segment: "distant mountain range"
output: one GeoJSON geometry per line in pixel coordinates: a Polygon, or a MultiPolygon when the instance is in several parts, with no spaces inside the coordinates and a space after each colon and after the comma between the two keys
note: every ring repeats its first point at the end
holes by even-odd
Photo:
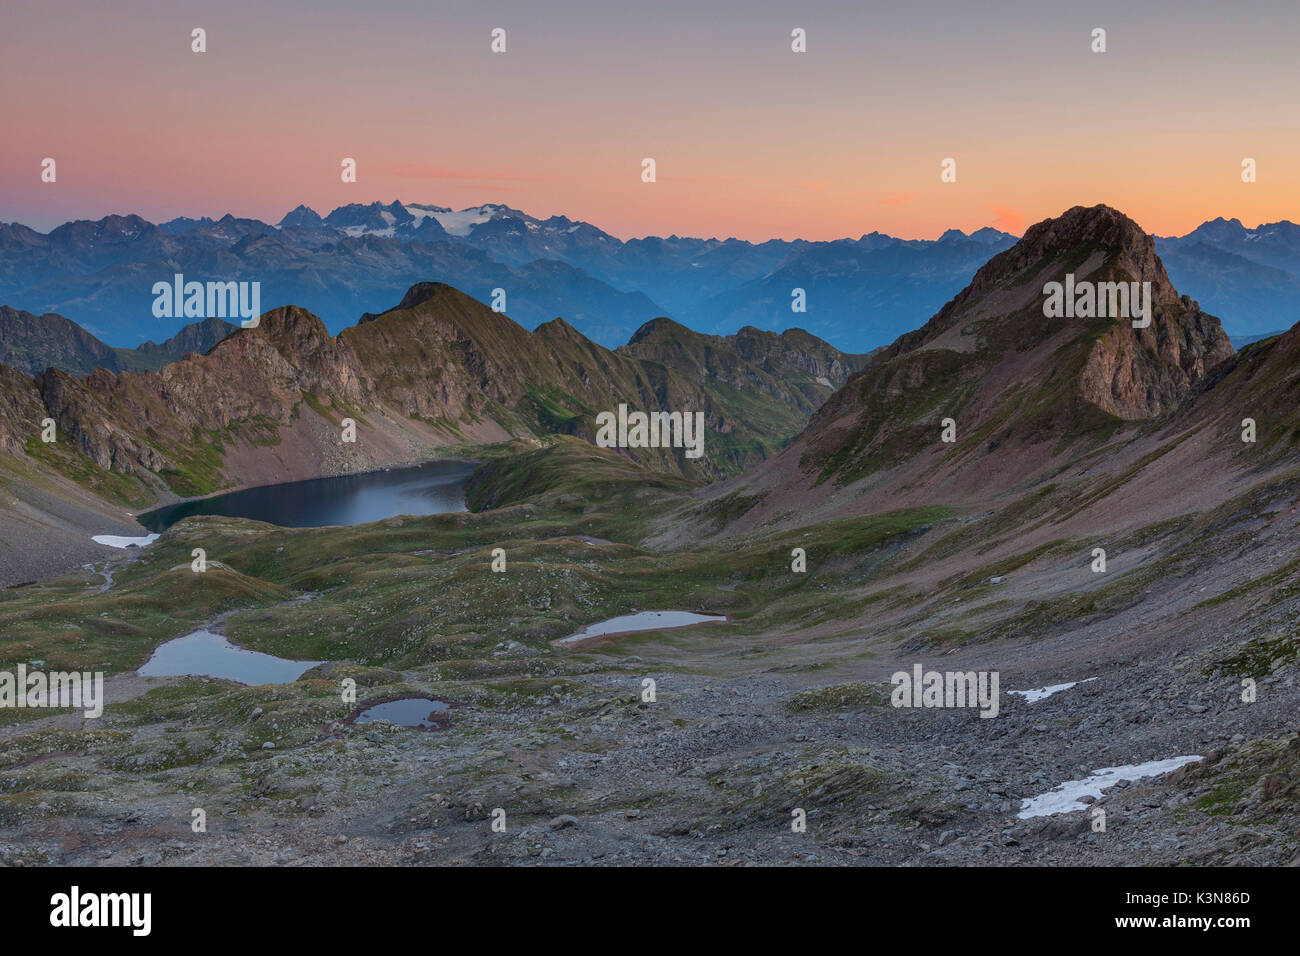
{"type": "MultiPolygon", "coordinates": [[[[344,205],[323,216],[302,204],[274,224],[248,218],[179,218],[155,225],[135,215],[69,222],[44,235],[19,224],[0,224],[0,303],[35,313],[56,312],[70,318],[111,347],[131,347],[177,334],[178,321],[153,317],[150,288],[180,272],[192,280],[261,281],[263,308],[293,303],[320,316],[337,333],[374,302],[395,300],[417,281],[444,281],[485,302],[503,289],[505,311],[528,328],[561,316],[595,342],[614,348],[650,319],[666,315],[697,331],[727,335],[746,325],[771,331],[800,327],[847,351],[863,352],[886,344],[944,306],[989,258],[1013,245],[1017,237],[988,227],[968,234],[951,229],[936,240],[905,240],[877,233],[835,241],[773,240],[762,242],[678,237],[620,240],[592,224],[557,215],[542,220],[500,203],[462,209],[396,202],[344,205]],[[793,290],[804,289],[806,312],[791,311],[793,290]]],[[[1238,220],[1216,219],[1181,237],[1154,237],[1172,282],[1221,319],[1232,337],[1254,337],[1287,327],[1300,319],[1300,226],[1284,221],[1248,229],[1238,220]]]]}
{"type": "Polygon", "coordinates": [[[1271,335],[1300,321],[1300,225],[1284,220],[1247,229],[1238,218],[1208,221],[1183,237],[1155,237],[1156,248],[1164,263],[1171,281],[1212,313],[1221,317],[1225,328],[1234,338],[1271,335]]]}
{"type": "Polygon", "coordinates": [[[150,288],[178,273],[199,281],[260,281],[263,308],[292,304],[310,309],[336,333],[376,301],[395,300],[417,281],[444,281],[485,302],[504,289],[504,310],[528,328],[561,316],[593,340],[614,348],[650,319],[668,315],[698,332],[730,334],[747,325],[771,331],[802,327],[848,351],[865,351],[895,338],[956,293],[981,264],[1016,238],[986,227],[969,236],[953,229],[935,241],[902,240],[876,233],[832,242],[719,240],[677,237],[619,240],[591,224],[558,216],[543,220],[504,205],[490,204],[457,211],[429,204],[377,203],[343,205],[324,216],[300,205],[275,225],[252,219],[180,218],[156,225],[134,214],[66,223],[44,235],[20,224],[0,224],[0,303],[35,313],[55,312],[68,317],[111,346],[129,346],[174,335],[177,321],[153,317],[150,288]],[[792,311],[792,293],[803,288],[807,311],[792,311]]]}

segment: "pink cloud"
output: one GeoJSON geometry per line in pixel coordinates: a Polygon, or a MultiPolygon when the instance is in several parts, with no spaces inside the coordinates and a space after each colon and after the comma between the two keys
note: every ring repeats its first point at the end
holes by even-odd
{"type": "Polygon", "coordinates": [[[1024,214],[1008,207],[990,206],[990,211],[996,216],[994,227],[1002,231],[1018,235],[1022,233],[1025,220],[1024,214]]]}
{"type": "Polygon", "coordinates": [[[375,174],[395,178],[418,179],[465,180],[487,182],[546,182],[555,180],[547,177],[469,170],[458,170],[435,167],[423,164],[408,163],[383,167],[377,170],[375,174]]]}

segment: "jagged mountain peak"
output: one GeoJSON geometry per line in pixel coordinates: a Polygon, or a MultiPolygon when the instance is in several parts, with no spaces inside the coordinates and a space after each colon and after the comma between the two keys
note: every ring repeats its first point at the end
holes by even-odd
{"type": "Polygon", "coordinates": [[[154,228],[153,224],[135,213],[123,214],[110,214],[96,220],[84,219],[67,222],[50,231],[50,235],[77,232],[90,232],[114,235],[145,231],[154,228]]]}
{"type": "Polygon", "coordinates": [[[282,229],[318,229],[324,227],[325,223],[323,218],[315,210],[304,204],[300,204],[284,216],[276,225],[282,229]]]}
{"type": "MultiPolygon", "coordinates": [[[[1105,205],[1072,207],[1061,215],[1032,225],[1015,245],[992,258],[977,270],[969,285],[922,327],[901,337],[885,351],[890,357],[922,346],[952,348],[963,351],[1023,349],[1066,328],[1083,329],[1098,318],[1071,309],[1069,318],[1052,318],[1045,312],[1045,290],[1049,282],[1062,284],[1115,282],[1148,284],[1154,316],[1197,311],[1194,303],[1182,299],[1171,283],[1157,253],[1153,237],[1124,213],[1105,205]]],[[[1129,303],[1128,309],[1135,314],[1139,304],[1129,303]]]]}
{"type": "Polygon", "coordinates": [[[1125,264],[1137,270],[1134,279],[1156,282],[1172,289],[1157,256],[1153,238],[1137,222],[1107,204],[1088,207],[1074,206],[1057,217],[1044,220],[1028,228],[1020,241],[1005,253],[992,259],[976,274],[1004,272],[1022,265],[1054,257],[1069,265],[1075,265],[1075,252],[1082,246],[1092,255],[1100,252],[1108,256],[1122,256],[1125,264]]]}
{"type": "Polygon", "coordinates": [[[309,310],[296,306],[288,305],[270,309],[262,314],[257,326],[238,330],[216,348],[249,335],[267,339],[280,353],[291,354],[313,349],[321,342],[327,342],[333,339],[321,318],[309,310]]]}
{"type": "Polygon", "coordinates": [[[407,291],[397,305],[388,311],[410,310],[436,299],[448,299],[457,301],[468,300],[482,305],[449,284],[437,281],[426,281],[414,284],[407,291]]]}
{"type": "Polygon", "coordinates": [[[540,324],[533,330],[533,334],[542,336],[551,339],[564,340],[590,346],[590,340],[571,324],[560,316],[540,324]]]}
{"type": "Polygon", "coordinates": [[[705,336],[668,317],[657,317],[643,324],[630,338],[627,345],[632,346],[645,342],[663,342],[669,340],[680,340],[684,335],[693,339],[705,338],[705,336]]]}
{"type": "Polygon", "coordinates": [[[827,401],[798,442],[802,467],[823,479],[854,480],[913,466],[929,473],[946,472],[966,492],[1043,466],[1077,442],[1111,434],[1126,423],[1148,420],[1176,408],[1210,372],[1232,358],[1232,349],[1216,318],[1204,314],[1170,285],[1151,238],[1136,222],[1110,206],[1076,207],[1030,227],[1020,241],[979,268],[970,285],[920,329],[901,337],[827,401]],[[1073,275],[1076,282],[1150,282],[1152,311],[1144,327],[1136,304],[1131,315],[1048,314],[1046,288],[1073,275]],[[953,444],[938,444],[940,422],[952,418],[959,437],[953,444]]]}
{"type": "Polygon", "coordinates": [[[1036,223],[1027,230],[1022,238],[1030,243],[1057,244],[1084,242],[1098,247],[1116,248],[1140,256],[1155,256],[1154,237],[1133,219],[1113,207],[1100,204],[1091,207],[1075,206],[1058,216],[1036,223]]]}

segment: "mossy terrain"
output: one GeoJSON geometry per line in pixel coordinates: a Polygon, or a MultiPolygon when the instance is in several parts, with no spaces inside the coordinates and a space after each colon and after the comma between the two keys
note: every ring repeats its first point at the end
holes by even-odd
{"type": "Polygon", "coordinates": [[[6,638],[0,645],[0,666],[11,667],[20,662],[43,659],[49,669],[103,670],[110,673],[139,667],[157,644],[197,628],[216,614],[253,604],[285,601],[291,594],[283,588],[216,563],[201,574],[191,571],[189,551],[173,547],[162,560],[142,562],[122,572],[122,586],[101,592],[99,576],[82,573],[20,589],[0,590],[0,631],[6,638]]]}
{"type": "Polygon", "coordinates": [[[475,473],[467,490],[470,508],[478,511],[552,492],[563,492],[566,504],[578,501],[599,501],[634,490],[680,492],[696,487],[698,483],[667,473],[650,471],[626,456],[609,449],[602,449],[576,438],[558,436],[540,444],[517,442],[493,453],[489,461],[475,473]]]}
{"type": "Polygon", "coordinates": [[[1209,817],[1225,817],[1238,826],[1254,826],[1283,822],[1293,825],[1300,808],[1300,734],[1290,733],[1279,737],[1256,740],[1230,753],[1214,753],[1205,763],[1189,769],[1185,772],[1191,784],[1199,786],[1201,793],[1191,805],[1194,810],[1209,817]]]}
{"type": "Polygon", "coordinates": [[[69,449],[65,443],[44,443],[37,434],[26,439],[25,448],[27,455],[40,465],[77,483],[104,499],[133,507],[138,507],[155,500],[156,491],[137,476],[99,467],[87,457],[69,449]]]}
{"type": "Polygon", "coordinates": [[[816,829],[834,841],[837,834],[859,828],[866,822],[891,822],[905,827],[921,821],[930,826],[939,826],[954,816],[953,808],[944,804],[924,779],[881,766],[875,755],[863,750],[839,748],[818,754],[815,760],[787,760],[760,768],[771,784],[757,792],[738,792],[729,782],[736,777],[759,768],[738,767],[715,779],[718,810],[692,822],[691,829],[698,831],[714,828],[725,831],[756,827],[775,829],[783,825],[788,828],[796,810],[803,810],[808,830],[816,829]]]}
{"type": "Polygon", "coordinates": [[[1287,665],[1295,662],[1300,655],[1300,634],[1294,633],[1288,634],[1270,633],[1253,638],[1211,669],[1211,673],[1226,674],[1241,677],[1262,678],[1287,665]]]}
{"type": "Polygon", "coordinates": [[[786,705],[794,713],[836,713],[861,710],[888,705],[890,696],[890,685],[865,682],[848,683],[828,685],[801,692],[791,697],[786,705]]]}
{"type": "Polygon", "coordinates": [[[152,443],[175,465],[164,469],[159,473],[173,491],[182,498],[203,496],[219,489],[223,483],[222,465],[225,449],[225,436],[214,430],[206,433],[195,427],[189,444],[169,443],[156,439],[152,443]]]}
{"type": "Polygon", "coordinates": [[[806,453],[801,465],[818,470],[818,483],[832,480],[843,485],[874,471],[891,467],[938,438],[940,419],[947,417],[958,418],[964,405],[977,392],[980,368],[966,356],[946,349],[906,353],[891,360],[873,363],[837,396],[841,401],[851,401],[857,417],[850,435],[837,437],[836,446],[826,455],[815,449],[806,453]]]}

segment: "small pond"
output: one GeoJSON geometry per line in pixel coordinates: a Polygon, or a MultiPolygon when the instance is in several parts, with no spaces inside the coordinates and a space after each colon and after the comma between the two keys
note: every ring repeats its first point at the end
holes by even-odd
{"type": "Polygon", "coordinates": [[[295,661],[237,647],[229,643],[225,637],[206,630],[200,630],[160,645],[137,673],[144,677],[203,676],[224,679],[248,685],[291,683],[322,661],[295,661]]]}

